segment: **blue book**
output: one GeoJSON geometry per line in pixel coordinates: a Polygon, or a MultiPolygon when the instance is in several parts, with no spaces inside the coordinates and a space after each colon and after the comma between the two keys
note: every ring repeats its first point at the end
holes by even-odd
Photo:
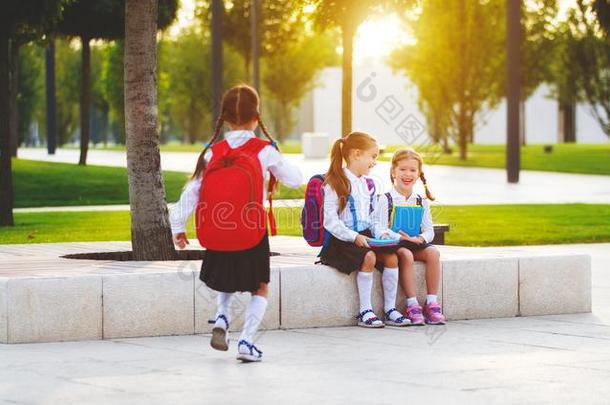
{"type": "Polygon", "coordinates": [[[419,235],[421,232],[421,226],[423,215],[423,207],[415,205],[411,206],[401,205],[394,205],[391,216],[391,230],[395,232],[402,231],[413,237],[419,235]]]}

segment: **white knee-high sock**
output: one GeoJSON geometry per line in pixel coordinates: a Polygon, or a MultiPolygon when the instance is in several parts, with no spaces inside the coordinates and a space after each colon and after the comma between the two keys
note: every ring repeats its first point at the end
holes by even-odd
{"type": "Polygon", "coordinates": [[[373,282],[373,272],[367,272],[359,271],[357,275],[357,285],[359,294],[360,308],[360,312],[368,309],[372,309],[371,301],[371,297],[373,282]]]}
{"type": "Polygon", "coordinates": [[[396,307],[396,298],[398,282],[399,275],[398,274],[398,268],[391,268],[385,267],[382,276],[382,284],[384,292],[384,311],[386,312],[396,307]]]}
{"type": "MultiPolygon", "coordinates": [[[[216,318],[220,315],[224,315],[230,323],[230,316],[231,302],[233,297],[233,293],[219,292],[217,298],[217,307],[216,318]]],[[[216,319],[215,328],[216,327],[221,327],[225,329],[226,325],[222,319],[216,319]]]]}
{"type": "Polygon", "coordinates": [[[240,340],[244,340],[250,343],[252,343],[257,330],[264,316],[267,305],[267,299],[259,295],[253,295],[246,309],[244,326],[240,336],[240,340]]]}

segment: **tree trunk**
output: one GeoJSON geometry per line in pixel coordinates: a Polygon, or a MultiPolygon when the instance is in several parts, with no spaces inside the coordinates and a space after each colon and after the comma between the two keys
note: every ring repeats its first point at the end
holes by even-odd
{"type": "Polygon", "coordinates": [[[250,66],[250,56],[248,52],[244,57],[244,67],[245,83],[251,83],[250,66]]]}
{"type": "Polygon", "coordinates": [[[159,136],[157,129],[157,110],[156,77],[157,55],[156,40],[158,0],[126,0],[125,19],[125,66],[124,79],[127,157],[129,190],[131,217],[131,235],[134,260],[166,260],[175,258],[176,254],[173,245],[167,209],[163,179],[160,166],[159,136]]]}
{"type": "Polygon", "coordinates": [[[82,54],[81,75],[82,79],[81,86],[80,117],[80,129],[81,133],[80,144],[80,152],[79,165],[86,165],[87,155],[90,136],[90,115],[91,93],[90,60],[90,39],[85,37],[81,37],[82,47],[82,54]]]}
{"type": "Polygon", "coordinates": [[[9,39],[8,35],[0,31],[0,226],[14,226],[13,213],[13,199],[12,176],[9,135],[10,131],[9,122],[9,39]]]}
{"type": "Polygon", "coordinates": [[[100,135],[101,139],[100,139],[104,146],[106,146],[108,142],[109,124],[109,107],[106,103],[101,110],[100,113],[101,118],[100,123],[100,135]]]}
{"type": "Polygon", "coordinates": [[[450,154],[451,152],[451,150],[449,146],[448,137],[445,133],[442,137],[442,143],[443,153],[446,154],[450,154]]]}
{"type": "Polygon", "coordinates": [[[576,123],[575,104],[570,102],[565,103],[559,102],[559,142],[564,143],[576,143],[576,123]]]}
{"type": "Polygon", "coordinates": [[[10,70],[9,75],[10,79],[9,86],[10,97],[9,102],[9,126],[10,130],[9,147],[11,156],[17,157],[17,150],[19,142],[19,113],[17,99],[19,88],[19,52],[20,44],[13,40],[10,43],[10,70]]]}
{"type": "Polygon", "coordinates": [[[460,160],[466,161],[467,157],[467,148],[469,132],[468,130],[467,117],[466,112],[465,114],[463,103],[460,107],[460,110],[458,118],[458,136],[459,156],[460,160]]]}
{"type": "Polygon", "coordinates": [[[525,106],[525,102],[524,100],[520,100],[519,106],[520,114],[519,130],[520,136],[520,144],[523,146],[527,145],[526,144],[526,130],[525,123],[526,125],[525,106]]]}
{"type": "Polygon", "coordinates": [[[289,109],[287,103],[282,101],[278,101],[279,112],[278,116],[276,132],[275,136],[281,145],[283,143],[286,135],[286,127],[287,127],[286,123],[289,119],[288,113],[289,109]]]}
{"type": "Polygon", "coordinates": [[[51,37],[45,52],[46,86],[46,96],[47,146],[48,154],[51,155],[55,154],[57,142],[56,109],[55,75],[55,53],[54,38],[51,37]]]}
{"type": "Polygon", "coordinates": [[[522,99],[521,94],[520,68],[521,64],[520,52],[522,40],[521,35],[521,0],[506,0],[506,100],[507,105],[506,112],[507,123],[506,132],[507,136],[506,143],[506,163],[507,179],[508,183],[518,183],[520,174],[520,127],[521,123],[519,105],[522,99]]]}
{"type": "Polygon", "coordinates": [[[351,132],[352,118],[352,70],[353,48],[353,38],[356,30],[349,24],[347,23],[342,26],[342,43],[343,47],[342,68],[342,120],[341,135],[346,136],[351,132]]]}
{"type": "Polygon", "coordinates": [[[211,44],[212,52],[212,78],[212,123],[211,127],[213,131],[221,111],[221,101],[223,89],[223,37],[222,33],[224,8],[222,0],[212,0],[211,44]]]}
{"type": "Polygon", "coordinates": [[[258,17],[259,0],[251,0],[251,12],[250,16],[251,34],[252,67],[252,85],[257,91],[260,96],[261,92],[260,83],[259,60],[259,51],[260,45],[258,17]]]}

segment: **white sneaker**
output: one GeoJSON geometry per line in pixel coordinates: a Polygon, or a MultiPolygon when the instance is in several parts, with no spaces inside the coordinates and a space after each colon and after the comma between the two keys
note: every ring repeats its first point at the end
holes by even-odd
{"type": "Polygon", "coordinates": [[[359,321],[358,322],[358,326],[369,328],[382,328],[386,325],[375,315],[372,309],[368,309],[363,311],[356,317],[359,321]],[[365,320],[364,316],[369,313],[373,314],[365,320]]]}
{"type": "Polygon", "coordinates": [[[229,338],[227,332],[229,328],[229,323],[225,315],[221,314],[216,319],[216,321],[209,321],[210,323],[214,323],[215,325],[212,331],[212,337],[210,343],[211,347],[217,350],[223,351],[227,351],[229,347],[229,338]],[[219,321],[219,320],[224,321],[224,327],[219,321]]]}
{"type": "Polygon", "coordinates": [[[240,340],[238,344],[238,351],[237,360],[244,362],[258,362],[262,361],[262,356],[263,352],[261,351],[255,346],[244,340],[240,340]]]}

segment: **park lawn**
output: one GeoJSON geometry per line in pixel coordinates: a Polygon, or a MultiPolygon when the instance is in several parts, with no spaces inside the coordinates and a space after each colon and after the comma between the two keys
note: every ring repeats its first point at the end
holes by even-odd
{"type": "MultiPolygon", "coordinates": [[[[539,205],[508,205],[452,206],[433,207],[434,223],[448,223],[451,228],[446,237],[446,244],[466,246],[501,246],[576,243],[591,243],[610,242],[610,205],[576,204],[560,204],[556,205],[543,204],[539,205]]],[[[0,244],[90,241],[130,241],[130,222],[129,212],[108,211],[110,212],[71,212],[15,213],[16,226],[0,228],[0,244]]],[[[300,215],[300,208],[276,208],[279,234],[284,235],[301,236],[300,215]]],[[[191,220],[187,227],[190,239],[195,237],[191,220]]]]}
{"type": "MultiPolygon", "coordinates": [[[[37,207],[121,204],[129,204],[127,170],[122,168],[99,166],[81,166],[74,164],[32,161],[20,159],[13,159],[13,178],[15,202],[15,208],[37,207]]],[[[183,188],[190,175],[186,173],[163,171],[167,201],[172,202],[177,201],[183,188]]],[[[273,198],[280,199],[287,199],[304,198],[304,186],[297,189],[290,189],[282,185],[273,198]]]]}
{"type": "MultiPolygon", "coordinates": [[[[204,146],[204,142],[198,142],[194,144],[185,144],[174,141],[160,145],[161,152],[201,152],[204,146]]],[[[301,153],[301,145],[299,140],[288,140],[278,146],[283,153],[301,153]]],[[[125,151],[125,145],[108,145],[99,144],[95,145],[90,145],[90,150],[100,150],[121,151],[125,151]]],[[[65,145],[61,148],[72,149],[78,149],[78,146],[70,145],[65,145]]]]}
{"type": "MultiPolygon", "coordinates": [[[[527,145],[521,147],[521,168],[525,170],[532,170],[588,174],[610,175],[610,144],[555,144],[551,153],[544,153],[544,145],[527,145]]],[[[506,154],[504,145],[485,145],[469,144],[467,160],[463,161],[459,159],[459,151],[457,147],[452,147],[452,155],[438,153],[439,147],[428,148],[434,152],[424,153],[424,159],[427,164],[476,167],[505,168],[506,154]]],[[[392,153],[397,149],[404,146],[392,145],[386,148],[386,152],[380,159],[387,161],[391,160],[392,153]]]]}

